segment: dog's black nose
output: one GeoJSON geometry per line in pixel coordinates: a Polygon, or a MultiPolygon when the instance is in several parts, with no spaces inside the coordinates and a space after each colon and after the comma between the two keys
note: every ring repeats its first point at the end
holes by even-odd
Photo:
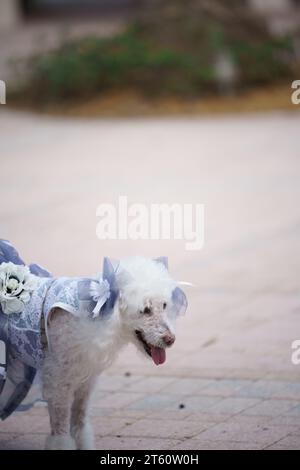
{"type": "Polygon", "coordinates": [[[171,346],[175,341],[175,335],[174,335],[171,333],[167,333],[163,336],[163,340],[164,342],[167,346],[171,346]]]}

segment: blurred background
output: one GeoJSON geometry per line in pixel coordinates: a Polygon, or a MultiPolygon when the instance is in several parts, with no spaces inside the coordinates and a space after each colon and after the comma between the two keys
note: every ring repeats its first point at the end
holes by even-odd
{"type": "Polygon", "coordinates": [[[2,45],[0,59],[2,80],[8,78],[11,100],[17,104],[87,114],[152,112],[150,111],[180,112],[221,111],[225,106],[237,109],[286,107],[286,88],[281,86],[299,70],[300,44],[299,28],[300,14],[299,0],[249,0],[245,2],[238,0],[189,0],[185,2],[178,0],[60,0],[3,0],[1,4],[0,32],[2,45]],[[225,101],[215,100],[216,96],[228,97],[225,101]],[[250,92],[251,99],[243,99],[242,95],[249,97],[250,92]],[[254,88],[258,92],[253,96],[254,88]]]}
{"type": "MultiPolygon", "coordinates": [[[[194,449],[209,448],[300,448],[300,404],[299,367],[291,362],[291,343],[300,337],[300,212],[299,208],[300,148],[300,105],[291,104],[292,82],[300,78],[300,2],[296,0],[84,0],[0,0],[0,78],[7,84],[7,105],[0,105],[0,219],[1,237],[11,240],[25,260],[42,264],[56,275],[89,275],[100,270],[103,256],[119,257],[135,254],[150,256],[168,255],[171,272],[176,279],[195,283],[195,287],[186,289],[190,305],[186,317],[179,321],[176,345],[169,351],[166,366],[157,368],[128,348],[101,380],[94,411],[98,448],[194,449]],[[202,251],[185,251],[185,240],[98,240],[96,209],[100,203],[117,204],[120,195],[128,196],[128,203],[196,203],[205,205],[205,242],[202,251]]],[[[14,416],[0,426],[0,448],[42,448],[48,425],[45,407],[36,406],[33,410],[14,416]]]]}

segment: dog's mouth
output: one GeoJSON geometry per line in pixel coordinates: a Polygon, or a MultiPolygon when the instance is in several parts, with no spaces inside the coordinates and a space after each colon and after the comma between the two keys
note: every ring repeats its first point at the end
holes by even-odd
{"type": "Polygon", "coordinates": [[[157,365],[163,364],[165,362],[166,358],[166,353],[164,348],[157,347],[150,344],[146,341],[141,331],[137,330],[135,330],[135,334],[138,339],[142,344],[146,353],[152,358],[153,362],[157,365]]]}

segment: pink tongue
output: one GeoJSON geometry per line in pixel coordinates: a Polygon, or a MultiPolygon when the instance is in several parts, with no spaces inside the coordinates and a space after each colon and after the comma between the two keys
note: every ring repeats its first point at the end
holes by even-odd
{"type": "Polygon", "coordinates": [[[163,348],[155,347],[151,346],[151,355],[153,362],[157,365],[163,364],[165,362],[166,358],[166,354],[164,349],[163,348]]]}

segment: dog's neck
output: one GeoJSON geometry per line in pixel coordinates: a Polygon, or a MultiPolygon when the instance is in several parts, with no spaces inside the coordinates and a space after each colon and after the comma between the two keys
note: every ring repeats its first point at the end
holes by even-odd
{"type": "Polygon", "coordinates": [[[84,337],[89,340],[91,353],[93,356],[93,360],[96,361],[100,369],[103,369],[110,365],[116,358],[121,349],[130,342],[130,335],[125,331],[118,305],[117,301],[111,313],[101,318],[101,317],[94,322],[85,322],[85,326],[91,332],[84,337]]]}

